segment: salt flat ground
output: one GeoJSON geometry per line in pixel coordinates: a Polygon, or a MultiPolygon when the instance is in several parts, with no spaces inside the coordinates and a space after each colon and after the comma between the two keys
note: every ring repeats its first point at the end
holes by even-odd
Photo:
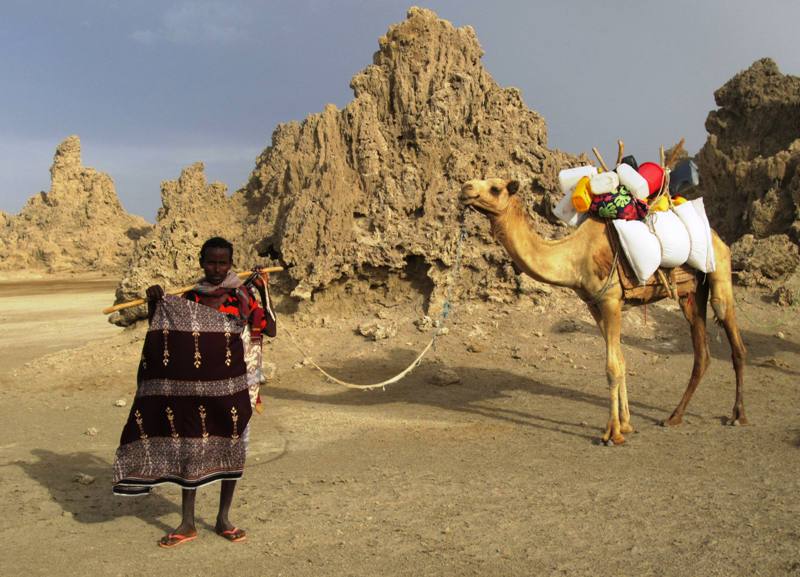
{"type": "MultiPolygon", "coordinates": [[[[135,389],[135,371],[145,327],[123,330],[109,325],[98,311],[113,300],[113,283],[101,279],[39,280],[0,285],[0,575],[227,575],[344,576],[355,575],[800,576],[800,324],[797,311],[765,303],[760,293],[738,290],[740,322],[749,352],[745,398],[750,427],[723,426],[735,394],[728,346],[719,328],[709,325],[713,364],[691,403],[685,425],[672,429],[659,426],[681,396],[692,364],[688,330],[674,303],[664,302],[626,314],[624,343],[635,432],[622,447],[607,448],[596,442],[608,417],[602,341],[577,299],[556,293],[551,307],[522,301],[509,304],[457,303],[449,332],[411,377],[380,392],[350,391],[322,380],[281,333],[266,352],[278,371],[265,392],[266,414],[253,418],[248,468],[238,489],[232,519],[250,533],[246,543],[231,544],[213,534],[217,487],[206,487],[197,498],[199,539],[170,551],[157,548],[157,539],[180,521],[179,491],[168,486],[143,499],[120,499],[110,494],[111,462],[135,389]],[[436,387],[445,368],[456,372],[459,383],[436,387]],[[89,485],[74,481],[79,473],[95,478],[89,485]]],[[[375,382],[404,368],[431,335],[414,327],[419,310],[401,306],[389,309],[399,330],[394,338],[372,343],[353,330],[373,315],[365,306],[361,317],[338,318],[332,309],[324,326],[310,320],[293,330],[317,361],[337,375],[358,382],[375,382]]]]}

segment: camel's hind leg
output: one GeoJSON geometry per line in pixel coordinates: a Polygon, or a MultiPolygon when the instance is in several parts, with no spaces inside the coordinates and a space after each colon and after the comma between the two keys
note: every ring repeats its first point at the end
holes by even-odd
{"type": "Polygon", "coordinates": [[[746,350],[739,330],[735,312],[735,303],[733,295],[730,254],[729,248],[714,234],[714,245],[716,264],[716,270],[709,275],[711,294],[710,302],[716,318],[724,327],[732,352],[732,363],[734,368],[736,381],[736,396],[731,419],[731,424],[749,424],[745,414],[743,401],[744,369],[746,350]]]}
{"type": "Polygon", "coordinates": [[[744,367],[746,355],[746,350],[739,331],[733,307],[731,306],[727,311],[726,315],[722,322],[724,328],[732,350],[732,361],[734,368],[736,380],[736,396],[731,418],[730,424],[740,424],[745,425],[749,423],[745,413],[743,401],[744,367]]]}
{"type": "Polygon", "coordinates": [[[706,317],[709,286],[707,281],[702,283],[698,283],[696,292],[688,294],[680,298],[680,306],[690,326],[694,356],[694,361],[692,371],[688,385],[679,403],[669,418],[663,424],[669,426],[679,425],[682,421],[683,415],[695,391],[708,367],[710,357],[708,347],[706,325],[706,317]]]}

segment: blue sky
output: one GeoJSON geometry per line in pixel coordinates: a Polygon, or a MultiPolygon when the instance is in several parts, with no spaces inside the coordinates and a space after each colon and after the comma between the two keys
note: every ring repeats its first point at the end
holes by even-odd
{"type": "MultiPolygon", "coordinates": [[[[56,145],[71,133],[81,136],[84,164],[110,174],[125,208],[152,221],[160,203],[159,182],[178,177],[181,168],[201,159],[210,180],[222,180],[232,192],[243,184],[278,123],[302,119],[331,102],[341,107],[351,100],[350,77],[369,64],[388,25],[404,20],[410,3],[391,0],[289,1],[217,0],[105,0],[37,1],[0,0],[0,202],[0,210],[16,213],[30,196],[49,188],[49,168],[56,145]]],[[[484,50],[483,64],[500,85],[520,87],[526,104],[544,116],[549,128],[550,146],[579,154],[597,145],[606,157],[614,157],[619,136],[640,160],[656,159],[659,144],[670,145],[684,136],[692,153],[705,142],[704,120],[714,106],[713,91],[759,57],[772,56],[784,73],[800,75],[800,51],[796,47],[796,26],[800,19],[800,2],[786,0],[743,1],[562,0],[558,2],[444,0],[419,3],[458,26],[473,25],[484,50]]]]}

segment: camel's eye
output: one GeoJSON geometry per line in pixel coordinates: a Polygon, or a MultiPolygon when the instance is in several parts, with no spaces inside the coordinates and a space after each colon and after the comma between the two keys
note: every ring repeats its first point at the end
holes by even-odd
{"type": "Polygon", "coordinates": [[[490,191],[493,195],[498,195],[500,192],[500,188],[496,186],[491,186],[490,191]]]}

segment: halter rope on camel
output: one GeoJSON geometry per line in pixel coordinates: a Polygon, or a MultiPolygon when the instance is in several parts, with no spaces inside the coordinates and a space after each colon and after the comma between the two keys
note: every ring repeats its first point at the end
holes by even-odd
{"type": "Polygon", "coordinates": [[[316,364],[312,358],[306,354],[302,347],[298,344],[291,331],[284,326],[282,330],[286,332],[297,349],[309,363],[329,380],[344,387],[353,389],[368,390],[379,388],[385,388],[385,386],[397,382],[409,374],[415,368],[420,364],[422,359],[428,351],[433,345],[441,330],[437,328],[437,332],[427,345],[408,367],[393,377],[378,383],[370,384],[356,384],[341,380],[335,377],[316,364]]]}

